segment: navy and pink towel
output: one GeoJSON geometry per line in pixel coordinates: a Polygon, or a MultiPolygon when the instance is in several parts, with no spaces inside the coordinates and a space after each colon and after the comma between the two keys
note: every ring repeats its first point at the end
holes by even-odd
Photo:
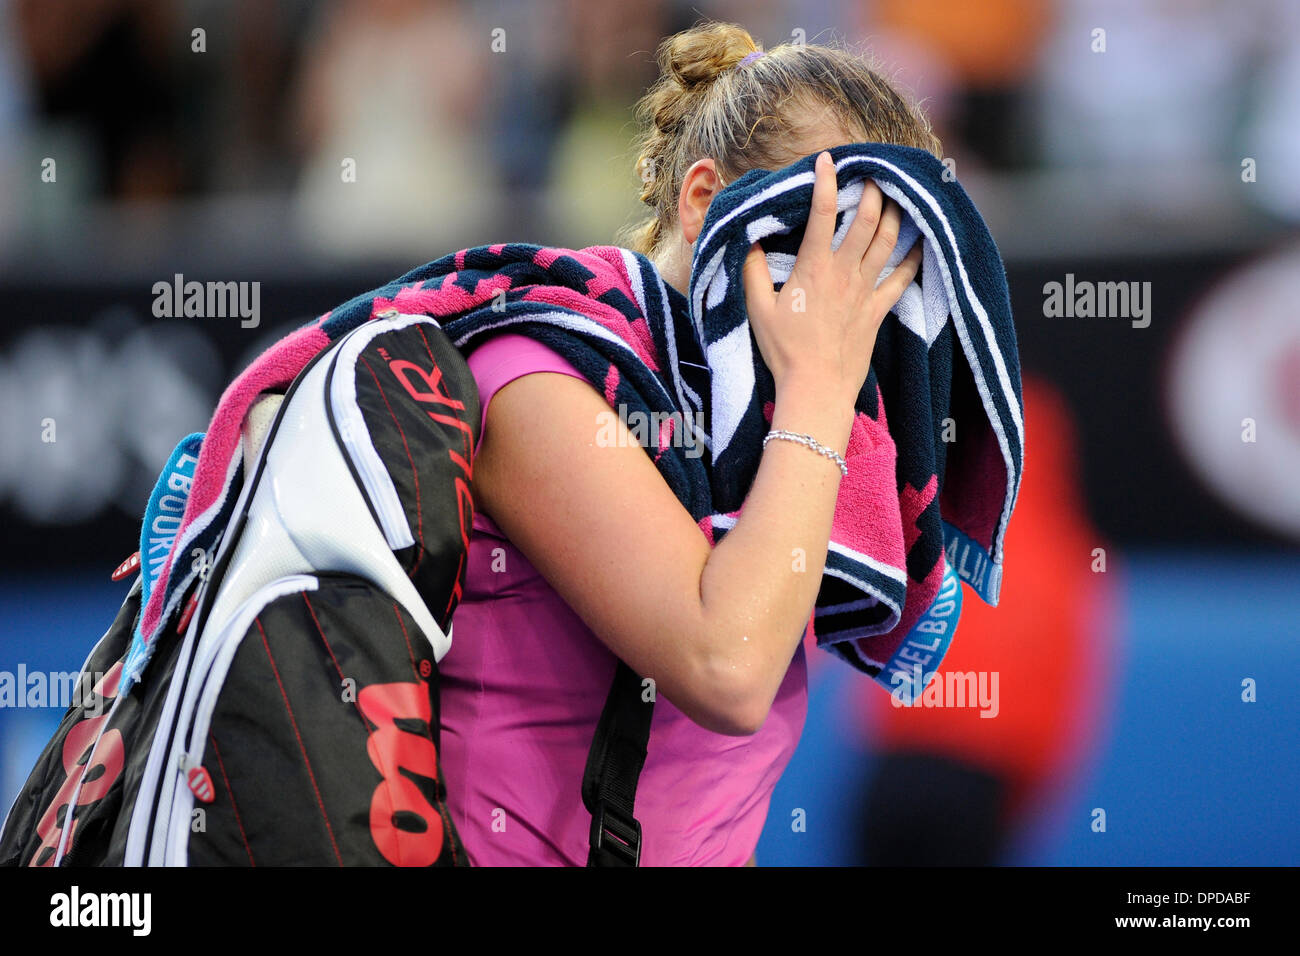
{"type": "MultiPolygon", "coordinates": [[[[810,206],[814,156],[775,172],[752,170],[714,197],[696,248],[688,296],[668,286],[645,256],[609,245],[571,251],[517,243],[481,246],[448,255],[351,300],[277,342],[226,388],[201,445],[191,493],[166,561],[156,562],[136,638],[144,653],[197,570],[185,555],[212,545],[234,506],[242,475],[240,422],[260,391],[287,386],[312,357],[350,330],[387,310],[432,315],[464,354],[502,330],[531,336],[566,357],[625,417],[658,423],[647,434],[647,451],[671,489],[711,541],[717,542],[736,521],[758,466],[774,400],[774,387],[748,326],[740,271],[751,242],[761,241],[775,283],[788,278],[810,206]]],[[[935,157],[916,148],[858,143],[833,149],[840,191],[836,243],[848,227],[868,176],[907,213],[890,268],[918,241],[925,243],[922,271],[880,330],[868,380],[860,393],[814,623],[817,642],[878,679],[938,595],[946,564],[988,603],[996,604],[1003,565],[1002,543],[1021,479],[1024,435],[1018,355],[1003,264],[984,223],[962,188],[935,157]]]]}

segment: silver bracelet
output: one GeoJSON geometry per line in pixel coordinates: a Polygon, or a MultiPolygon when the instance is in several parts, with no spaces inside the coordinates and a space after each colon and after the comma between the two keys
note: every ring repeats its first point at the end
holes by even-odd
{"type": "Polygon", "coordinates": [[[848,468],[844,458],[836,452],[820,443],[810,435],[795,433],[781,429],[774,429],[763,438],[763,448],[767,446],[768,442],[774,438],[791,441],[802,445],[833,461],[840,469],[842,476],[847,476],[848,468]]]}

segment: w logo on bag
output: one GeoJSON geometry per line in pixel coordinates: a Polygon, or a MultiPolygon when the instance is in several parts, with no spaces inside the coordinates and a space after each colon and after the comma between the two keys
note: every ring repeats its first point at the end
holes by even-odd
{"type": "Polygon", "coordinates": [[[428,736],[432,713],[427,685],[406,682],[371,685],[360,690],[358,704],[363,715],[374,727],[366,747],[371,760],[384,779],[374,791],[370,812],[370,830],[377,847],[388,862],[401,866],[430,866],[440,857],[444,843],[444,819],[411,775],[428,779],[431,787],[436,786],[438,771],[436,747],[428,736]]]}
{"type": "Polygon", "coordinates": [[[93,709],[100,715],[82,719],[75,724],[64,739],[62,751],[63,770],[67,773],[64,781],[38,822],[36,832],[41,841],[30,861],[29,866],[48,866],[53,863],[61,841],[70,847],[75,836],[79,809],[94,804],[104,797],[118,779],[124,764],[122,733],[115,729],[103,729],[110,717],[104,708],[116,697],[121,668],[119,662],[92,689],[97,700],[93,709]]]}

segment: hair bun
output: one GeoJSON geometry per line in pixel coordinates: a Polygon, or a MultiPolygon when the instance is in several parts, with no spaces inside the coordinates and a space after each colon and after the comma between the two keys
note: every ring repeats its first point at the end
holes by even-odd
{"type": "Polygon", "coordinates": [[[670,76],[686,89],[710,82],[737,64],[747,55],[758,50],[756,43],[745,28],[729,23],[709,23],[678,34],[664,41],[659,50],[659,66],[665,77],[670,76]]]}

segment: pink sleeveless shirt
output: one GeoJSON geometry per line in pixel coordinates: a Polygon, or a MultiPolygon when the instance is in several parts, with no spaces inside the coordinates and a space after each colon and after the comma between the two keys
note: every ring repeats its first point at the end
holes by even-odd
{"type": "MultiPolygon", "coordinates": [[[[586,865],[590,818],[581,801],[581,783],[591,740],[615,672],[616,658],[484,513],[474,514],[465,595],[454,617],[452,647],[441,663],[441,760],[454,822],[474,865],[586,865]]],[[[643,828],[642,865],[744,865],[755,851],[774,787],[797,747],[807,710],[807,671],[802,641],[761,730],[749,737],[729,737],[701,729],[660,694],[656,701],[647,758],[637,791],[636,814],[643,828]]],[[[474,351],[468,361],[480,391],[484,422],[491,397],[504,385],[530,372],[558,372],[583,378],[563,357],[526,336],[511,334],[496,337],[474,351]]]]}

